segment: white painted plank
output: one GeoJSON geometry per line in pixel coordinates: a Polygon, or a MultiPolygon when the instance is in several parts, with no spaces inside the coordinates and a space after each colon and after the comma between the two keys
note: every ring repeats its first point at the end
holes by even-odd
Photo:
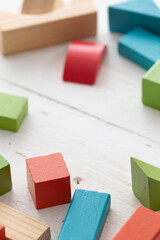
{"type": "Polygon", "coordinates": [[[130,164],[130,156],[134,156],[147,161],[160,167],[159,158],[159,145],[153,142],[120,129],[83,114],[64,106],[6,83],[0,80],[0,87],[1,91],[24,96],[29,97],[29,113],[18,133],[0,130],[0,152],[11,163],[13,180],[13,191],[1,197],[1,201],[29,215],[50,225],[52,230],[52,239],[56,240],[59,233],[69,205],[60,206],[38,211],[35,209],[26,185],[25,160],[26,158],[58,152],[62,152],[71,174],[72,188],[72,195],[76,187],[81,188],[111,193],[112,197],[112,209],[104,229],[101,240],[111,239],[139,204],[138,200],[133,195],[131,187],[130,164]],[[76,177],[81,178],[80,184],[76,185],[76,177]]]}

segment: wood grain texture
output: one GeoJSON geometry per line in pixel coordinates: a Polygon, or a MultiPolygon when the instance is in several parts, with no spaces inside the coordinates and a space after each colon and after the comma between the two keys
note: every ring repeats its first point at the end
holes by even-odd
{"type": "Polygon", "coordinates": [[[7,240],[12,240],[50,240],[50,230],[49,226],[46,225],[41,223],[18,211],[2,203],[0,203],[0,221],[3,226],[5,226],[7,240]]]}
{"type": "Polygon", "coordinates": [[[22,8],[22,13],[27,14],[41,14],[50,12],[62,6],[62,1],[60,0],[24,0],[22,8]]]}
{"type": "MultiPolygon", "coordinates": [[[[47,14],[37,15],[22,15],[24,14],[15,15],[15,18],[7,18],[0,20],[1,42],[1,49],[3,54],[6,55],[12,54],[18,52],[60,43],[75,39],[94,36],[96,35],[96,9],[93,4],[91,0],[80,0],[76,4],[74,2],[61,8],[51,12],[47,14]]],[[[1,14],[4,15],[4,13],[1,14]]]]}
{"type": "MultiPolygon", "coordinates": [[[[22,125],[20,131],[16,133],[0,130],[0,140],[1,152],[12,165],[13,190],[0,198],[1,201],[25,213],[30,216],[51,226],[52,234],[52,240],[57,240],[68,209],[69,205],[63,205],[38,211],[34,207],[33,202],[27,188],[26,178],[25,159],[61,151],[71,174],[72,195],[76,188],[106,192],[110,193],[112,198],[112,206],[100,240],[112,239],[135,210],[140,203],[132,192],[130,166],[130,157],[134,156],[160,168],[159,158],[160,152],[160,135],[159,124],[160,112],[143,105],[141,101],[141,79],[146,71],[128,60],[118,55],[117,48],[117,42],[121,35],[117,34],[111,34],[108,30],[108,22],[106,14],[107,6],[121,0],[94,0],[98,11],[98,36],[87,40],[91,41],[100,42],[108,45],[108,52],[103,64],[95,86],[83,86],[78,84],[64,83],[62,79],[63,68],[69,43],[59,45],[22,53],[7,57],[0,56],[0,85],[1,91],[29,97],[29,114],[22,125]]],[[[20,8],[21,0],[7,0],[0,3],[1,11],[16,11],[20,8]]]]}

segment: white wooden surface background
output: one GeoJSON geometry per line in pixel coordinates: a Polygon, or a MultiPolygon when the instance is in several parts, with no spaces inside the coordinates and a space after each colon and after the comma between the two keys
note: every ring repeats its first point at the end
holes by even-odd
{"type": "MultiPolygon", "coordinates": [[[[0,153],[12,164],[13,190],[0,198],[1,201],[51,226],[53,240],[57,239],[69,205],[64,205],[38,211],[35,209],[26,185],[25,160],[26,158],[58,152],[62,153],[71,173],[72,193],[78,188],[107,192],[112,195],[112,208],[102,234],[101,240],[111,240],[135,209],[140,204],[133,194],[131,189],[130,156],[136,157],[160,167],[160,112],[144,106],[141,102],[141,79],[145,70],[117,54],[117,41],[121,34],[109,33],[106,13],[107,5],[119,1],[94,0],[99,12],[98,29],[97,37],[89,40],[107,43],[108,47],[108,52],[95,86],[88,86],[62,82],[62,74],[68,43],[18,54],[8,57],[0,57],[0,91],[21,95],[29,98],[29,113],[18,133],[0,130],[0,153]],[[81,179],[78,185],[76,178],[81,179]]],[[[20,11],[21,0],[0,0],[0,10],[20,11]]]]}

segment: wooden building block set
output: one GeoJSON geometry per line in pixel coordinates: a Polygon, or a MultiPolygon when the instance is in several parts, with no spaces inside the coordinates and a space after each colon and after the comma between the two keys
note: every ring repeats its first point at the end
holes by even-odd
{"type": "MultiPolygon", "coordinates": [[[[97,11],[92,0],[73,0],[65,6],[62,0],[24,0],[21,14],[16,14],[1,12],[0,18],[1,47],[3,55],[7,55],[23,51],[42,47],[60,43],[72,40],[69,46],[65,62],[63,74],[63,80],[67,82],[94,85],[108,46],[101,43],[76,40],[77,39],[95,36],[97,29],[97,11]]],[[[59,235],[58,240],[99,240],[111,207],[111,195],[103,192],[76,189],[71,200],[71,178],[66,164],[61,153],[55,153],[53,154],[26,159],[27,185],[34,204],[37,210],[64,204],[70,204],[66,217],[59,235]]],[[[109,7],[109,22],[110,30],[115,32],[126,33],[118,40],[118,49],[120,54],[148,70],[142,80],[142,100],[144,104],[153,108],[160,110],[160,10],[152,0],[129,0],[109,7]]],[[[131,160],[131,166],[132,186],[133,192],[143,206],[138,207],[126,223],[112,240],[160,240],[160,214],[153,212],[160,210],[160,169],[137,159],[132,157],[131,160]]],[[[50,227],[33,219],[26,215],[0,202],[0,240],[51,240],[50,227]]],[[[28,99],[26,98],[4,93],[0,93],[0,129],[17,132],[26,116],[28,112],[28,99]]],[[[8,161],[0,154],[0,196],[4,195],[12,189],[12,183],[10,165],[8,161]]]]}

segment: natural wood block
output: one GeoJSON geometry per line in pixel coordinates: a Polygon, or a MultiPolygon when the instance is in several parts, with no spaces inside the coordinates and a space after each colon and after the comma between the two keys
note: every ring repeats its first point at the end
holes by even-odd
{"type": "Polygon", "coordinates": [[[131,162],[132,182],[132,188],[135,195],[144,206],[153,210],[156,211],[160,210],[160,168],[151,165],[134,158],[131,158],[131,162]]]}
{"type": "Polygon", "coordinates": [[[50,235],[50,230],[49,226],[46,225],[36,220],[35,220],[28,216],[6,205],[2,203],[0,203],[0,223],[4,226],[5,226],[7,240],[50,240],[51,236],[50,235]]]}
{"type": "Polygon", "coordinates": [[[0,240],[6,240],[5,233],[5,227],[0,224],[0,240]]]}
{"type": "Polygon", "coordinates": [[[1,196],[6,193],[12,189],[12,183],[11,176],[10,165],[6,159],[1,155],[0,156],[0,196],[1,196]]]}
{"type": "Polygon", "coordinates": [[[31,14],[38,14],[47,13],[52,11],[62,6],[62,1],[60,0],[24,0],[23,2],[22,13],[31,14]]]}
{"type": "Polygon", "coordinates": [[[156,62],[144,76],[142,80],[142,100],[144,104],[156,109],[160,110],[160,60],[156,62]]]}
{"type": "Polygon", "coordinates": [[[99,70],[105,55],[106,49],[106,45],[97,43],[80,41],[74,41],[70,44],[66,58],[66,61],[64,71],[63,80],[66,81],[77,83],[87,84],[92,85],[95,83],[99,70]]]}
{"type": "Polygon", "coordinates": [[[27,177],[28,187],[30,192],[36,208],[39,209],[50,207],[62,204],[70,203],[71,202],[71,198],[70,175],[68,171],[68,170],[63,158],[62,154],[58,153],[54,154],[53,154],[45,156],[28,159],[26,160],[27,168],[27,177]]]}
{"type": "Polygon", "coordinates": [[[137,28],[132,30],[122,37],[120,39],[118,45],[119,53],[123,56],[127,58],[146,69],[149,69],[158,59],[159,61],[160,56],[159,51],[160,53],[160,37],[142,28],[137,28]]]}
{"type": "Polygon", "coordinates": [[[118,233],[113,239],[114,240],[160,240],[160,214],[156,213],[155,212],[144,207],[141,206],[137,208],[137,209],[118,233]]]}
{"type": "Polygon", "coordinates": [[[111,203],[111,198],[109,194],[105,193],[101,193],[92,191],[80,190],[76,190],[75,192],[71,203],[63,225],[59,236],[58,240],[83,240],[96,240],[100,239],[101,234],[109,212],[111,203]]]}
{"type": "Polygon", "coordinates": [[[16,96],[8,94],[0,93],[0,128],[12,131],[18,131],[24,119],[27,114],[28,110],[28,102],[27,98],[16,96]]]}
{"type": "Polygon", "coordinates": [[[137,0],[139,1],[134,0],[130,0],[128,1],[124,1],[121,3],[115,4],[109,7],[109,18],[110,30],[116,32],[126,33],[131,30],[138,27],[143,27],[148,30],[160,36],[160,27],[159,29],[160,23],[160,16],[159,9],[153,0],[137,0]]]}
{"type": "MultiPolygon", "coordinates": [[[[18,52],[60,43],[68,41],[75,39],[90,37],[96,35],[97,23],[97,12],[92,0],[72,0],[71,3],[49,13],[38,15],[30,15],[22,14],[18,15],[10,14],[10,17],[4,19],[0,17],[1,45],[2,54],[7,55],[12,54],[18,52]]],[[[4,13],[1,14],[4,15],[4,13]]]]}

